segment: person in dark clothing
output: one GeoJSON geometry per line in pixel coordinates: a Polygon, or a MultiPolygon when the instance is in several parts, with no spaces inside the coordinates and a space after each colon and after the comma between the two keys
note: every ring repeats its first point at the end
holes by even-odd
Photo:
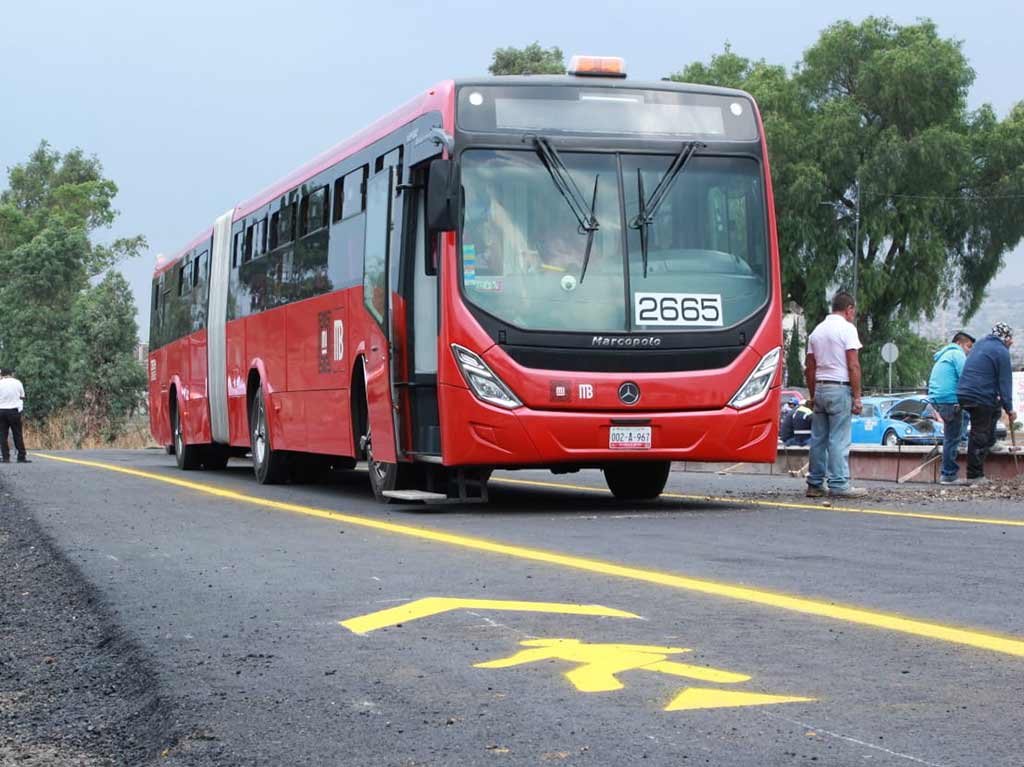
{"type": "Polygon", "coordinates": [[[969,415],[971,423],[967,453],[967,481],[972,484],[986,484],[990,482],[984,475],[984,462],[995,441],[995,430],[1003,410],[1007,413],[1012,423],[1016,417],[1012,395],[1012,378],[1009,348],[1013,343],[1013,330],[1007,323],[997,323],[990,334],[976,343],[966,360],[957,387],[957,397],[960,405],[969,415]]]}
{"type": "Polygon", "coordinates": [[[805,446],[810,442],[812,430],[813,415],[813,411],[805,400],[793,412],[792,422],[793,428],[793,437],[785,444],[790,445],[805,446]]]}
{"type": "Polygon", "coordinates": [[[793,417],[796,410],[800,403],[798,399],[794,397],[787,401],[784,405],[780,423],[779,440],[787,445],[794,435],[793,417]]]}

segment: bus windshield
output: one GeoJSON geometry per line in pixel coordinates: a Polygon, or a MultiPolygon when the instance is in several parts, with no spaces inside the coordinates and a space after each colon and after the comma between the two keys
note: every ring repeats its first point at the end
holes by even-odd
{"type": "Polygon", "coordinates": [[[565,151],[559,155],[600,225],[592,234],[589,261],[583,269],[588,237],[540,156],[531,150],[468,150],[462,154],[462,181],[465,192],[461,269],[463,289],[468,300],[485,311],[517,327],[530,330],[606,332],[726,328],[752,315],[767,300],[769,280],[766,216],[760,164],[749,158],[695,155],[668,190],[654,218],[640,228],[642,189],[645,204],[673,162],[674,155],[606,154],[565,151]]]}

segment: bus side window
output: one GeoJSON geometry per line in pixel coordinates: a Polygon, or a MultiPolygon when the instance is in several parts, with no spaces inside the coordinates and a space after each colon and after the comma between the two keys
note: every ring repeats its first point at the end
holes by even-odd
{"type": "Polygon", "coordinates": [[[191,291],[192,287],[191,262],[187,257],[183,257],[181,262],[178,267],[177,271],[178,275],[178,295],[183,296],[188,295],[191,291]]]}
{"type": "Polygon", "coordinates": [[[265,216],[255,224],[254,252],[253,259],[262,255],[267,251],[267,217],[265,216]]]}
{"type": "Polygon", "coordinates": [[[207,280],[207,271],[208,251],[204,249],[194,261],[193,280],[193,286],[195,287],[201,284],[205,284],[207,280]]]}
{"type": "Polygon", "coordinates": [[[245,263],[253,259],[255,224],[250,224],[245,230],[245,234],[243,246],[243,250],[241,262],[245,263]]]}
{"type": "Polygon", "coordinates": [[[279,211],[272,214],[270,218],[269,250],[273,250],[279,245],[280,231],[280,211],[279,211]]]}
{"type": "Polygon", "coordinates": [[[366,182],[368,171],[368,166],[364,165],[345,175],[336,182],[335,191],[335,221],[351,218],[365,210],[366,202],[366,182]]]}
{"type": "Polygon", "coordinates": [[[322,186],[303,196],[299,208],[299,238],[318,231],[327,225],[327,195],[329,187],[322,186]]]}

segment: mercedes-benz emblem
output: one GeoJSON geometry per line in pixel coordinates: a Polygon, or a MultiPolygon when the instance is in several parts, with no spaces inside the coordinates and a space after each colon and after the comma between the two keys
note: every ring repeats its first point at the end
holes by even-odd
{"type": "Polygon", "coordinates": [[[634,405],[640,400],[640,390],[637,384],[633,382],[623,382],[618,389],[618,394],[620,401],[624,404],[629,406],[634,405]]]}

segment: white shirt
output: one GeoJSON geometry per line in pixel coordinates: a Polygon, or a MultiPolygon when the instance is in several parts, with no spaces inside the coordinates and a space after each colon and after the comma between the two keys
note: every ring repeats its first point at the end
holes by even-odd
{"type": "Polygon", "coordinates": [[[12,377],[0,378],[0,409],[16,409],[21,411],[23,407],[23,400],[25,395],[22,383],[17,379],[12,377]]]}
{"type": "Polygon", "coordinates": [[[834,313],[827,316],[815,329],[808,338],[808,353],[814,354],[816,365],[816,381],[848,382],[850,377],[845,353],[849,350],[859,350],[862,346],[855,325],[840,315],[834,313]]]}

